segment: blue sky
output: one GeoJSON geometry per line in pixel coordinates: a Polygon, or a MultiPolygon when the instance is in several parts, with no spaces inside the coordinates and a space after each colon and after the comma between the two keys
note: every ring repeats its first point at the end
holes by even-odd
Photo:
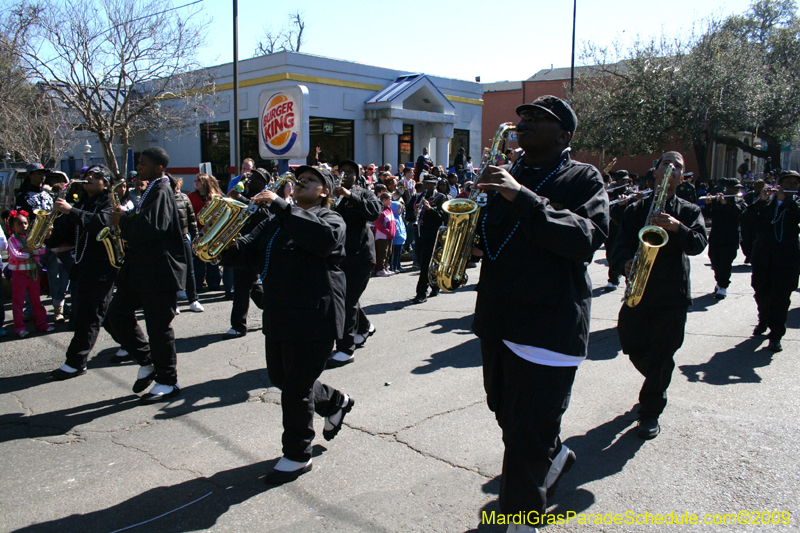
{"type": "MultiPolygon", "coordinates": [[[[475,0],[449,2],[410,0],[403,2],[368,2],[349,0],[302,0],[291,3],[265,2],[261,0],[239,0],[239,59],[250,58],[265,24],[277,29],[286,22],[288,13],[298,9],[304,13],[306,38],[301,52],[385,67],[471,81],[479,75],[482,82],[525,79],[544,67],[569,67],[571,51],[572,0],[490,2],[475,0]]],[[[577,65],[582,41],[590,41],[607,45],[616,40],[626,44],[638,37],[687,32],[693,22],[714,15],[721,16],[744,12],[750,7],[750,0],[671,0],[667,2],[605,0],[578,0],[577,33],[577,65]]],[[[208,45],[201,53],[201,64],[208,66],[232,61],[232,0],[202,0],[203,15],[209,22],[208,45]]],[[[174,0],[175,7],[192,0],[174,0]]]]}

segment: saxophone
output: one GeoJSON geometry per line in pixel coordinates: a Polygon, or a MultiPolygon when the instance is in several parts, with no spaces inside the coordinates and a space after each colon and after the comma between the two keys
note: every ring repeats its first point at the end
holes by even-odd
{"type": "MultiPolygon", "coordinates": [[[[34,209],[33,211],[35,218],[28,232],[26,240],[27,246],[30,250],[37,250],[42,248],[46,239],[52,230],[55,220],[60,214],[52,205],[50,209],[34,209]]],[[[56,200],[65,198],[69,189],[72,185],[81,183],[85,185],[89,181],[76,179],[68,182],[63,188],[56,198],[56,200]]]]}
{"type": "Polygon", "coordinates": [[[663,213],[670,181],[674,168],[671,164],[667,167],[664,177],[654,193],[654,198],[647,216],[646,225],[638,232],[639,246],[633,260],[630,277],[627,283],[626,290],[622,301],[631,308],[639,304],[645,290],[648,279],[660,247],[666,245],[669,239],[667,232],[662,228],[653,224],[653,218],[657,215],[663,213]]]}
{"type": "MultiPolygon", "coordinates": [[[[219,196],[214,196],[198,215],[198,220],[205,225],[192,246],[193,251],[202,261],[216,264],[221,253],[231,242],[237,238],[250,216],[258,210],[258,203],[252,200],[246,204],[232,199],[219,196]],[[215,204],[207,211],[212,203],[215,204]]],[[[274,184],[266,186],[268,190],[276,191],[287,181],[298,182],[292,172],[286,172],[274,184]]]]}
{"type": "MultiPolygon", "coordinates": [[[[451,292],[469,282],[466,270],[476,238],[475,234],[482,205],[486,205],[488,196],[478,188],[477,183],[473,186],[468,199],[452,199],[442,204],[442,209],[448,216],[447,224],[439,228],[429,268],[428,281],[432,287],[437,287],[446,292],[451,292]]],[[[512,123],[503,123],[498,128],[492,141],[491,148],[485,148],[481,162],[479,174],[494,160],[507,133],[516,129],[512,123]]]]}
{"type": "MultiPolygon", "coordinates": [[[[119,226],[109,226],[102,229],[98,234],[96,238],[97,242],[102,242],[105,248],[111,265],[115,268],[119,269],[123,265],[125,258],[125,242],[122,238],[119,226]]],[[[125,185],[125,181],[120,181],[111,188],[110,194],[113,208],[119,207],[120,203],[116,191],[118,187],[125,185]]]]}

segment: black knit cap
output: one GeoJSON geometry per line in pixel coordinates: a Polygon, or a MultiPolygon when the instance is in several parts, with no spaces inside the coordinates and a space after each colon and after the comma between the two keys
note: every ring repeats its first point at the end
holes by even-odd
{"type": "Polygon", "coordinates": [[[112,174],[110,170],[103,165],[91,165],[86,171],[85,175],[88,176],[92,174],[98,175],[103,178],[106,182],[110,183],[112,178],[112,174]]]}

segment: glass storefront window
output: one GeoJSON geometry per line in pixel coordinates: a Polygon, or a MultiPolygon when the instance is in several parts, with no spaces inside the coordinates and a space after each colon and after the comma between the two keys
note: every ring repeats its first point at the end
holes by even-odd
{"type": "Polygon", "coordinates": [[[306,163],[310,165],[315,165],[316,147],[321,147],[320,158],[320,163],[326,163],[332,167],[338,164],[341,160],[354,158],[354,121],[348,120],[319,117],[310,117],[309,121],[310,129],[309,134],[310,148],[306,163]]]}
{"type": "Polygon", "coordinates": [[[200,123],[201,152],[201,162],[211,162],[213,174],[221,183],[227,183],[230,177],[230,121],[221,121],[212,123],[200,123]]]}

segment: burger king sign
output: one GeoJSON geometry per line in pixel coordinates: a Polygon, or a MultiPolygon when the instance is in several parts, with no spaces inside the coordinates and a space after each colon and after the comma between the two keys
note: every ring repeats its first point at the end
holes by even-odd
{"type": "Polygon", "coordinates": [[[261,111],[259,127],[259,155],[265,159],[279,159],[306,158],[309,150],[308,90],[305,86],[298,85],[293,87],[262,91],[259,100],[259,107],[261,111]]]}

